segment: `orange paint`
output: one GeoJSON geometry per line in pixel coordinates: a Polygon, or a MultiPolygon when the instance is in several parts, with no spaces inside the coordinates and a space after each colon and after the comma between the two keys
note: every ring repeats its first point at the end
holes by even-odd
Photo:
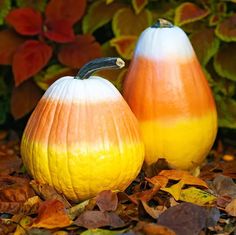
{"type": "Polygon", "coordinates": [[[173,60],[167,61],[158,61],[139,56],[134,57],[125,81],[123,94],[136,116],[139,120],[172,119],[187,117],[187,118],[203,116],[210,111],[215,111],[215,104],[208,84],[200,65],[195,56],[191,60],[177,61],[173,60]]]}
{"type": "Polygon", "coordinates": [[[116,145],[121,142],[134,143],[134,141],[140,142],[138,130],[138,123],[134,116],[126,111],[130,110],[128,106],[125,102],[119,102],[121,100],[92,103],[85,103],[59,101],[42,98],[29,120],[29,127],[27,126],[25,130],[25,137],[31,141],[35,141],[42,144],[47,143],[60,146],[69,145],[75,145],[79,143],[85,143],[95,145],[102,142],[116,145]],[[130,125],[130,129],[126,127],[130,125]]]}

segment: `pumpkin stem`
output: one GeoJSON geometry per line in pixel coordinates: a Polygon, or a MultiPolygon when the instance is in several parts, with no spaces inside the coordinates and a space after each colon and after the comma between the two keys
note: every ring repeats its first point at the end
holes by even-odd
{"type": "Polygon", "coordinates": [[[86,64],[80,69],[78,73],[75,77],[75,79],[86,79],[90,77],[94,72],[105,69],[119,69],[125,66],[125,62],[120,58],[116,57],[108,57],[104,58],[101,58],[95,59],[91,61],[86,64]]]}
{"type": "Polygon", "coordinates": [[[158,19],[158,20],[155,24],[150,27],[154,28],[170,28],[174,27],[172,23],[166,20],[161,18],[162,19],[158,19]]]}

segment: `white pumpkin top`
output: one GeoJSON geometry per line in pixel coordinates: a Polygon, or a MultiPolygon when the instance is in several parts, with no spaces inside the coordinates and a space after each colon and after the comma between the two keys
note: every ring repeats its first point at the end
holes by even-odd
{"type": "Polygon", "coordinates": [[[188,59],[195,55],[194,51],[190,42],[187,36],[183,30],[176,26],[171,27],[161,28],[150,27],[143,31],[138,41],[135,52],[135,56],[140,56],[147,57],[151,59],[163,60],[180,59],[188,59]]]}
{"type": "Polygon", "coordinates": [[[86,101],[91,102],[99,102],[111,100],[117,100],[121,98],[121,94],[119,92],[112,83],[107,80],[97,76],[92,76],[88,79],[80,80],[70,76],[66,76],[59,79],[50,86],[44,94],[43,98],[47,98],[55,100],[62,99],[63,101],[76,102],[82,102],[86,101]]]}

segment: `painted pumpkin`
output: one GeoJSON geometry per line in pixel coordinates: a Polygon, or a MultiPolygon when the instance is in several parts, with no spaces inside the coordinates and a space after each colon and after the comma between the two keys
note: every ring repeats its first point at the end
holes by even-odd
{"type": "Polygon", "coordinates": [[[135,50],[124,85],[123,95],[138,119],[140,124],[142,136],[145,143],[145,161],[147,165],[153,164],[160,158],[165,158],[171,167],[179,169],[188,170],[195,168],[201,163],[209,152],[215,139],[217,130],[217,115],[214,100],[203,71],[200,65],[190,42],[184,31],[165,20],[159,20],[156,24],[143,31],[137,43],[135,50]]]}
{"type": "Polygon", "coordinates": [[[103,190],[107,190],[122,191],[132,182],[139,172],[143,162],[144,156],[144,146],[141,140],[137,120],[126,102],[118,91],[109,81],[97,76],[89,76],[95,71],[106,68],[121,67],[125,64],[120,58],[100,58],[89,63],[82,68],[76,77],[62,77],[50,86],[41,99],[31,116],[24,131],[21,146],[21,153],[24,164],[29,172],[37,181],[54,186],[56,190],[62,193],[69,199],[76,201],[80,201],[94,196],[103,190]]]}

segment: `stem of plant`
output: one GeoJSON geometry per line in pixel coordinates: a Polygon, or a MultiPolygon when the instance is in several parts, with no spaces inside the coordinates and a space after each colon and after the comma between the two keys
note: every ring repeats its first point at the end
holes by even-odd
{"type": "Polygon", "coordinates": [[[120,69],[125,66],[125,62],[120,58],[116,57],[104,57],[106,58],[101,58],[95,59],[91,61],[86,64],[80,69],[78,73],[74,78],[77,79],[81,79],[81,80],[89,78],[93,73],[100,70],[109,69],[120,69]]]}
{"type": "Polygon", "coordinates": [[[171,28],[175,26],[170,22],[166,20],[161,18],[162,19],[158,19],[158,21],[150,27],[154,28],[171,28]]]}

